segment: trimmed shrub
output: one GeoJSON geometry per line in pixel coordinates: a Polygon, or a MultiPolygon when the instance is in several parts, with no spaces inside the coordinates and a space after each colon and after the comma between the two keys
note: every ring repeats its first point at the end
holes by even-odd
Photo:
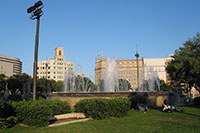
{"type": "Polygon", "coordinates": [[[200,106],[200,97],[196,97],[196,99],[195,97],[193,102],[195,106],[200,106]]]}
{"type": "Polygon", "coordinates": [[[5,129],[9,127],[11,127],[15,125],[16,125],[17,121],[17,118],[13,116],[11,116],[5,119],[6,118],[0,118],[0,129],[5,129]]]}
{"type": "Polygon", "coordinates": [[[110,112],[111,116],[116,117],[122,117],[126,115],[127,115],[127,114],[130,109],[131,102],[127,99],[125,98],[115,98],[111,100],[110,99],[108,107],[110,107],[110,112]]]}
{"type": "Polygon", "coordinates": [[[1,132],[1,128],[2,130],[7,128],[6,122],[4,118],[0,118],[0,130],[1,132]]]}
{"type": "Polygon", "coordinates": [[[147,100],[145,96],[141,95],[134,95],[134,96],[130,98],[131,104],[131,108],[132,108],[136,109],[137,107],[137,105],[138,103],[143,104],[147,104],[147,100]]]}
{"type": "Polygon", "coordinates": [[[0,118],[6,118],[10,116],[15,116],[14,110],[11,104],[10,103],[10,102],[3,103],[1,99],[0,102],[0,118]]]}
{"type": "Polygon", "coordinates": [[[27,101],[13,102],[12,104],[15,109],[16,113],[16,115],[19,121],[30,126],[37,126],[35,127],[47,126],[49,123],[49,119],[50,119],[52,115],[52,111],[50,107],[48,106],[48,102],[44,100],[40,99],[41,100],[31,101],[27,101]]]}
{"type": "Polygon", "coordinates": [[[81,101],[77,102],[75,106],[74,105],[75,112],[81,112],[86,114],[89,108],[88,107],[90,101],[91,103],[91,99],[85,99],[83,100],[79,100],[81,101]]]}
{"type": "Polygon", "coordinates": [[[71,112],[71,108],[69,104],[69,103],[63,101],[57,100],[52,100],[54,101],[50,101],[48,102],[50,109],[51,107],[52,113],[53,115],[57,115],[61,114],[70,113],[71,112]]]}
{"type": "Polygon", "coordinates": [[[75,112],[80,112],[84,113],[90,117],[94,118],[95,119],[103,119],[111,117],[120,117],[125,116],[128,112],[130,108],[130,102],[129,100],[125,98],[120,98],[106,99],[102,99],[98,98],[100,99],[85,99],[78,102],[74,107],[75,108],[75,112]]]}

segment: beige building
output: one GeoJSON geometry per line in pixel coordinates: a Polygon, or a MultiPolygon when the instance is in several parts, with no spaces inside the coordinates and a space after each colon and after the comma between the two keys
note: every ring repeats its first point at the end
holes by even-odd
{"type": "MultiPolygon", "coordinates": [[[[171,58],[153,58],[151,59],[138,59],[139,77],[139,86],[143,85],[142,84],[142,82],[147,76],[150,72],[154,71],[154,73],[157,73],[158,77],[166,82],[168,82],[167,79],[167,73],[165,70],[167,61],[171,60],[171,58]]],[[[135,59],[131,59],[127,60],[116,60],[118,67],[119,78],[128,80],[130,83],[132,88],[137,88],[137,60],[135,59]]],[[[96,57],[95,68],[95,84],[98,84],[98,81],[104,79],[105,68],[106,64],[106,58],[101,57],[103,56],[98,56],[96,57]]]]}
{"type": "MultiPolygon", "coordinates": [[[[129,81],[131,85],[132,88],[137,88],[137,61],[132,59],[128,60],[116,60],[117,64],[118,64],[118,68],[119,78],[121,79],[125,79],[129,81]]],[[[106,58],[100,57],[96,57],[95,74],[95,84],[98,84],[98,81],[104,79],[104,75],[106,63],[106,58]]],[[[143,70],[144,63],[143,59],[138,59],[139,73],[139,78],[141,78],[143,77],[143,73],[144,69],[143,70]]],[[[140,83],[141,84],[143,82],[140,82],[140,83]]],[[[142,80],[138,80],[140,81],[142,80]]]]}
{"type": "Polygon", "coordinates": [[[165,69],[166,69],[167,63],[168,62],[173,58],[168,57],[170,58],[154,58],[144,59],[145,69],[145,77],[153,71],[154,72],[156,72],[160,80],[164,80],[166,84],[167,82],[168,84],[168,75],[165,69]]]}
{"type": "Polygon", "coordinates": [[[0,74],[4,74],[4,75],[9,77],[16,74],[21,74],[22,70],[22,61],[21,63],[20,59],[8,56],[2,55],[0,55],[0,74]]]}
{"type": "Polygon", "coordinates": [[[74,68],[74,64],[71,62],[67,62],[65,61],[64,52],[64,48],[60,47],[56,47],[58,48],[55,48],[55,54],[54,59],[44,60],[39,61],[38,64],[38,71],[37,69],[38,76],[39,78],[43,78],[52,79],[58,81],[64,81],[65,77],[65,72],[69,71],[68,70],[73,72],[74,68]]]}

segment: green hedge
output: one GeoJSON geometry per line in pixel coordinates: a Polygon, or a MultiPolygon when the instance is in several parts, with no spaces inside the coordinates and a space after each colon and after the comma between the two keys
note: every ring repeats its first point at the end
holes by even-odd
{"type": "Polygon", "coordinates": [[[46,100],[42,98],[38,98],[40,99],[35,101],[30,100],[28,101],[24,100],[19,102],[8,102],[3,104],[1,100],[0,101],[0,118],[3,118],[1,124],[3,124],[3,120],[6,120],[7,117],[12,116],[16,116],[19,122],[26,124],[30,126],[35,126],[39,127],[43,126],[47,126],[49,123],[50,118],[54,115],[69,113],[71,112],[71,110],[70,105],[66,102],[61,101],[57,100],[51,101],[46,101],[46,100]]]}
{"type": "Polygon", "coordinates": [[[146,97],[142,95],[136,95],[138,94],[135,95],[130,98],[131,104],[131,108],[132,108],[136,109],[137,105],[137,103],[147,104],[147,98],[146,97]]]}
{"type": "Polygon", "coordinates": [[[52,100],[54,101],[49,101],[48,103],[50,108],[52,109],[52,113],[53,115],[57,115],[61,114],[70,113],[71,112],[71,108],[69,104],[70,103],[68,103],[64,101],[56,100],[52,100]]]}
{"type": "MultiPolygon", "coordinates": [[[[6,128],[14,126],[17,122],[17,118],[13,116],[11,116],[7,118],[0,118],[0,129],[4,130],[2,129],[6,129],[6,128]]],[[[0,131],[1,131],[1,130],[0,130],[0,131]]]]}
{"type": "Polygon", "coordinates": [[[19,121],[30,126],[37,126],[35,127],[47,126],[49,123],[49,119],[50,119],[52,115],[52,111],[47,101],[40,99],[41,100],[31,101],[27,101],[13,102],[12,104],[15,109],[16,115],[19,121]]]}
{"type": "Polygon", "coordinates": [[[118,98],[108,99],[104,99],[98,98],[100,99],[85,99],[80,101],[74,106],[75,110],[75,112],[80,112],[84,113],[90,117],[94,118],[95,119],[103,119],[111,117],[120,117],[125,116],[128,112],[130,108],[130,104],[131,104],[129,100],[125,98],[118,98]]]}

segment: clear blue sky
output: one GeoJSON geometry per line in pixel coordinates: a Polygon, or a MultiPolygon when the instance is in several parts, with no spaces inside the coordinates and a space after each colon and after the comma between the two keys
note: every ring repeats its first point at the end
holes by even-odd
{"type": "MultiPolygon", "coordinates": [[[[95,56],[101,52],[103,52],[104,57],[114,57],[117,59],[133,59],[136,51],[136,44],[138,45],[138,49],[141,57],[148,58],[162,58],[174,53],[189,37],[195,36],[197,32],[200,32],[200,12],[199,10],[200,0],[43,0],[44,6],[44,14],[41,18],[40,29],[39,54],[39,60],[46,60],[54,57],[54,47],[64,47],[65,55],[67,61],[72,61],[76,65],[81,63],[82,70],[87,76],[94,75],[95,61],[95,56]]],[[[19,58],[23,63],[23,72],[32,75],[33,71],[34,50],[35,41],[36,21],[30,20],[26,11],[28,7],[34,4],[38,0],[2,0],[0,10],[1,14],[0,25],[0,54],[19,58]]]]}

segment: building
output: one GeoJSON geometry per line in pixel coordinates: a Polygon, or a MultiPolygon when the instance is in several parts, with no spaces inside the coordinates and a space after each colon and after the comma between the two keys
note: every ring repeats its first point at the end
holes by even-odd
{"type": "Polygon", "coordinates": [[[64,81],[65,77],[66,70],[67,71],[72,71],[73,73],[74,68],[74,64],[71,62],[67,62],[65,61],[64,52],[64,48],[60,47],[56,47],[58,48],[55,48],[55,54],[54,59],[44,60],[39,61],[38,63],[38,67],[37,74],[39,78],[54,79],[52,80],[60,81],[64,81]]]}
{"type": "MultiPolygon", "coordinates": [[[[125,79],[129,81],[131,85],[132,88],[137,88],[137,60],[129,59],[131,60],[116,60],[116,61],[118,65],[118,70],[119,78],[121,79],[125,79]]],[[[106,67],[106,58],[101,57],[99,58],[96,57],[95,70],[95,84],[98,84],[99,81],[104,79],[104,75],[106,67]]],[[[143,77],[143,73],[144,69],[143,70],[144,63],[143,59],[138,59],[139,73],[139,78],[141,78],[143,77]]],[[[139,80],[141,85],[142,81],[142,80],[139,80]]]]}
{"type": "Polygon", "coordinates": [[[168,84],[168,75],[166,71],[167,62],[168,62],[173,59],[170,57],[168,58],[154,58],[144,59],[145,69],[145,76],[146,78],[148,74],[152,73],[152,71],[156,73],[158,76],[160,80],[164,80],[166,84],[167,82],[168,84]]]}
{"type": "Polygon", "coordinates": [[[2,55],[0,55],[0,74],[4,74],[4,75],[9,77],[16,74],[21,74],[22,70],[22,61],[21,63],[20,59],[8,56],[2,55]]]}
{"type": "MultiPolygon", "coordinates": [[[[167,83],[168,82],[167,77],[167,72],[165,71],[166,65],[166,63],[172,58],[154,58],[150,59],[138,59],[138,64],[139,74],[138,79],[139,77],[139,86],[143,85],[142,84],[142,81],[147,78],[147,77],[152,71],[157,74],[158,78],[163,80],[167,83]]],[[[132,88],[137,88],[137,60],[133,59],[128,59],[130,60],[116,60],[118,67],[119,78],[128,80],[130,83],[132,88]]],[[[95,84],[98,84],[99,81],[104,79],[104,76],[106,64],[106,58],[101,57],[103,56],[98,56],[96,57],[95,66],[95,84]]]]}

